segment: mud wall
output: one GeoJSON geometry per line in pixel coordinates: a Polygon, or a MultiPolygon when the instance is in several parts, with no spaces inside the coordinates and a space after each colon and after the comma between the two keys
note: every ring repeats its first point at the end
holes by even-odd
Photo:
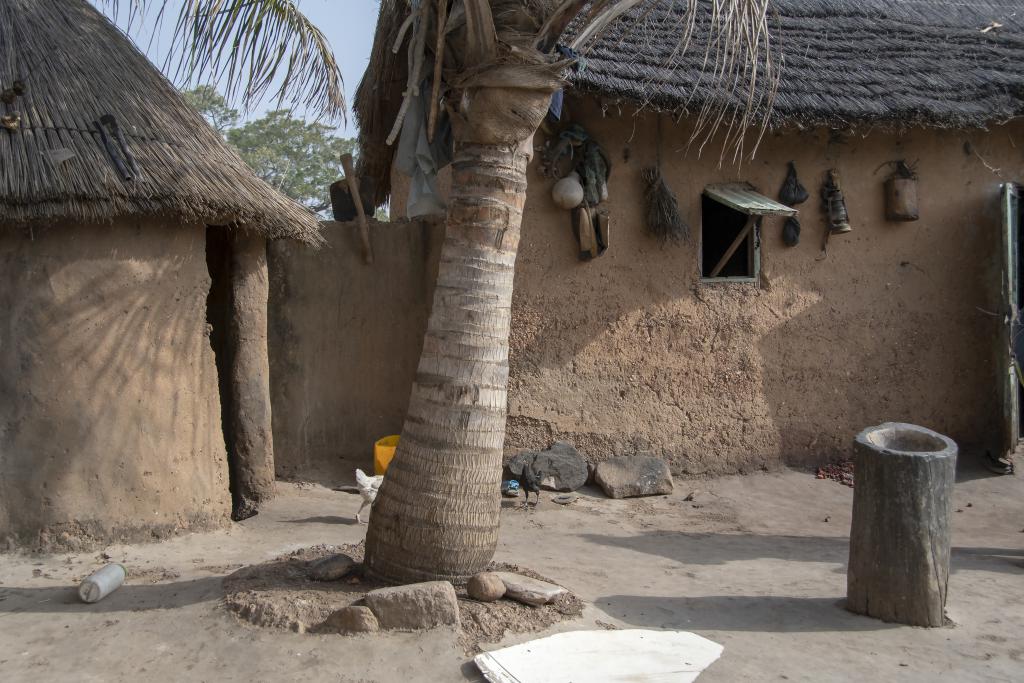
{"type": "Polygon", "coordinates": [[[0,232],[0,508],[0,540],[12,544],[56,548],[89,547],[100,543],[158,538],[182,529],[206,528],[224,523],[231,508],[215,366],[206,323],[206,301],[210,283],[205,257],[205,228],[127,221],[103,226],[67,225],[36,229],[30,234],[9,230],[0,232]]]}
{"type": "Polygon", "coordinates": [[[372,468],[372,443],[382,436],[400,433],[419,356],[437,269],[443,226],[420,222],[372,223],[370,233],[375,259],[371,266],[363,263],[357,223],[323,223],[323,232],[328,244],[319,250],[288,241],[269,242],[268,259],[270,275],[269,329],[270,375],[275,463],[278,476],[334,482],[352,480],[354,467],[372,468]]]}
{"type": "MultiPolygon", "coordinates": [[[[719,163],[720,144],[712,140],[700,156],[686,145],[690,128],[662,121],[662,170],[692,230],[690,244],[666,245],[644,232],[641,168],[655,164],[658,129],[654,115],[603,117],[599,108],[578,103],[573,113],[604,147],[614,163],[607,206],[612,218],[611,248],[602,258],[579,263],[567,213],[553,206],[549,193],[552,181],[539,176],[534,160],[515,281],[507,454],[564,439],[576,444],[590,460],[650,450],[668,457],[675,472],[715,474],[825,461],[848,454],[852,435],[865,426],[888,420],[914,422],[948,434],[969,449],[997,445],[1000,409],[994,357],[999,320],[1000,183],[1024,178],[1023,125],[1002,126],[989,132],[915,131],[900,135],[875,131],[852,136],[824,130],[767,134],[753,163],[719,163]],[[762,228],[761,283],[701,283],[699,277],[700,195],[706,184],[744,180],[775,198],[792,159],[812,198],[799,207],[803,233],[800,245],[788,249],[781,240],[782,218],[766,219],[762,228]],[[881,164],[896,158],[918,163],[921,220],[909,224],[885,221],[881,164]],[[817,194],[828,168],[840,171],[854,232],[832,239],[822,258],[823,217],[817,194]]],[[[405,202],[399,181],[391,212],[400,212],[405,202]]]]}

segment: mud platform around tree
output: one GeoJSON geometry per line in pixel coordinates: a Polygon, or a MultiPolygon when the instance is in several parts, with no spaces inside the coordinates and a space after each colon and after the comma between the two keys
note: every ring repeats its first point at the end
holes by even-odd
{"type": "MultiPolygon", "coordinates": [[[[244,567],[224,578],[224,604],[227,610],[243,620],[259,627],[284,629],[299,633],[339,633],[328,620],[333,613],[363,599],[368,592],[387,585],[362,576],[358,566],[346,577],[332,581],[315,581],[310,578],[310,568],[316,561],[337,553],[348,555],[359,563],[363,558],[363,543],[351,545],[317,545],[296,550],[263,563],[244,567]]],[[[579,617],[583,611],[583,602],[570,592],[548,605],[533,607],[507,598],[485,603],[469,598],[463,585],[456,588],[461,626],[459,642],[468,653],[479,652],[481,642],[497,642],[507,635],[541,631],[557,623],[579,617]]],[[[512,572],[553,583],[550,579],[508,563],[493,563],[488,570],[512,572]]]]}

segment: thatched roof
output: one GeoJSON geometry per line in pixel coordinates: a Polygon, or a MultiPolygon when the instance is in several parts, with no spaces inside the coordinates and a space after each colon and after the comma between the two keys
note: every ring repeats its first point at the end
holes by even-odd
{"type": "Polygon", "coordinates": [[[289,237],[312,243],[321,242],[316,216],[262,182],[117,27],[84,0],[0,0],[0,117],[21,117],[15,130],[0,126],[0,222],[7,226],[53,220],[107,221],[126,216],[163,216],[176,221],[234,225],[273,238],[289,237]],[[110,114],[123,134],[127,155],[110,127],[97,123],[110,114]],[[126,180],[119,163],[135,178],[126,180]]]}
{"type": "MultiPolygon", "coordinates": [[[[771,0],[771,34],[780,60],[781,72],[770,125],[827,126],[842,128],[863,124],[898,128],[914,126],[957,128],[976,128],[1024,115],[1024,2],[1020,0],[974,0],[970,3],[947,0],[771,0]],[[982,33],[993,21],[1003,25],[982,33]]],[[[672,57],[679,40],[679,24],[665,2],[633,11],[614,25],[587,51],[585,68],[567,75],[575,90],[596,95],[609,103],[617,101],[680,115],[697,111],[710,100],[724,96],[702,76],[705,47],[699,18],[689,50],[681,56],[672,57]]],[[[376,178],[379,200],[388,193],[391,151],[383,142],[400,104],[406,69],[405,54],[392,55],[390,49],[405,12],[405,2],[383,0],[370,66],[356,95],[355,112],[359,125],[362,171],[376,178]]],[[[753,118],[764,121],[763,111],[753,118]]]]}
{"type": "MultiPolygon", "coordinates": [[[[1020,0],[973,0],[969,3],[950,0],[772,0],[771,34],[782,60],[780,80],[771,118],[773,124],[842,127],[875,122],[890,127],[978,128],[1024,114],[1024,3],[1020,0]],[[1002,25],[983,33],[994,21],[1002,25]]],[[[661,8],[643,18],[614,24],[587,56],[586,68],[570,77],[576,89],[679,112],[696,107],[721,93],[709,90],[700,77],[704,48],[698,26],[690,51],[666,67],[665,60],[679,41],[669,12],[661,8]]]]}

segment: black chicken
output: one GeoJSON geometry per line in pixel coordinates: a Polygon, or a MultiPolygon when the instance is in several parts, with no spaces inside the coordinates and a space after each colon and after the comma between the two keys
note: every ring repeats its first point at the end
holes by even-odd
{"type": "Polygon", "coordinates": [[[535,503],[535,507],[539,504],[540,492],[541,473],[534,469],[533,463],[524,463],[521,477],[520,478],[520,484],[525,496],[524,509],[529,507],[529,496],[531,492],[535,493],[537,497],[535,503]]]}

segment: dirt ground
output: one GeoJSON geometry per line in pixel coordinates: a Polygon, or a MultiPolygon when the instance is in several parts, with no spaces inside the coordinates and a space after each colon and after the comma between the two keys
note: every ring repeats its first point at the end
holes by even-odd
{"type": "MultiPolygon", "coordinates": [[[[932,630],[891,625],[847,613],[842,606],[852,490],[804,472],[791,471],[678,483],[669,497],[614,502],[586,489],[577,503],[560,508],[546,492],[537,512],[505,508],[497,560],[528,567],[569,587],[588,603],[582,616],[540,632],[505,638],[503,646],[559,630],[598,628],[663,628],[689,630],[725,645],[724,655],[701,678],[702,682],[749,680],[815,681],[1024,681],[1024,481],[1019,477],[991,477],[981,472],[962,473],[957,487],[953,563],[947,612],[956,625],[932,630]]],[[[298,633],[244,624],[222,607],[222,578],[241,567],[313,545],[357,543],[367,528],[354,522],[359,497],[311,485],[279,484],[280,495],[263,513],[223,531],[185,535],[162,543],[108,547],[104,554],[130,568],[129,583],[102,602],[91,606],[78,603],[72,588],[80,578],[107,560],[98,553],[46,556],[0,555],[0,681],[168,681],[480,681],[455,632],[352,636],[298,633]]]]}

